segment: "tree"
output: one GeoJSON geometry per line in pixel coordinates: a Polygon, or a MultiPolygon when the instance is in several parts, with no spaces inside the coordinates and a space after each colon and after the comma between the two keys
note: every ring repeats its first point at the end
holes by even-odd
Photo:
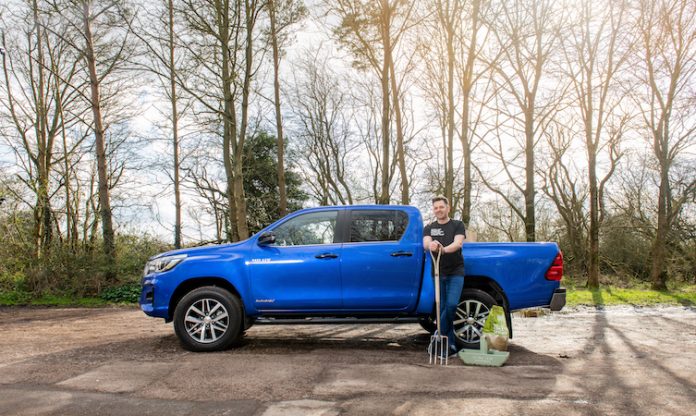
{"type": "Polygon", "coordinates": [[[617,87],[619,73],[629,56],[630,46],[626,40],[624,28],[627,22],[627,4],[622,1],[613,1],[597,3],[592,0],[584,0],[577,11],[578,20],[575,25],[571,25],[564,43],[566,73],[571,82],[574,94],[571,106],[578,109],[582,125],[582,132],[587,158],[587,169],[589,192],[588,272],[587,286],[594,289],[599,287],[599,231],[605,216],[604,197],[605,186],[615,171],[621,154],[619,146],[629,117],[621,113],[620,105],[626,93],[617,87]],[[604,153],[609,162],[603,177],[598,177],[598,166],[601,162],[604,153]]]}
{"type": "Polygon", "coordinates": [[[693,199],[696,192],[696,179],[691,168],[680,172],[676,171],[684,152],[696,143],[693,98],[693,88],[696,72],[696,4],[689,0],[659,0],[655,1],[641,1],[637,26],[640,36],[641,71],[640,80],[642,87],[635,96],[635,101],[642,111],[642,116],[651,140],[651,148],[657,163],[658,180],[657,227],[651,253],[652,262],[650,275],[653,289],[665,291],[667,279],[666,261],[673,228],[685,203],[693,199]]]}
{"type": "MultiPolygon", "coordinates": [[[[492,3],[478,0],[464,1],[439,0],[430,7],[432,18],[426,19],[420,42],[425,76],[420,78],[426,99],[432,102],[442,135],[444,156],[443,177],[438,179],[438,190],[451,201],[454,216],[461,212],[461,218],[468,226],[471,214],[472,174],[472,154],[477,142],[474,132],[481,131],[481,112],[491,95],[484,82],[497,58],[482,56],[490,31],[481,31],[491,12],[492,3]],[[461,159],[455,163],[455,134],[461,147],[461,159]]],[[[483,135],[478,133],[478,140],[483,135]]]]}
{"type": "MultiPolygon", "coordinates": [[[[276,190],[278,186],[277,166],[279,162],[276,158],[277,152],[276,146],[280,143],[275,138],[264,131],[260,131],[246,141],[245,154],[245,193],[250,206],[255,207],[249,218],[249,227],[252,232],[256,232],[278,219],[280,201],[277,197],[276,190]]],[[[288,169],[283,176],[287,182],[287,210],[291,212],[302,208],[302,204],[308,197],[301,189],[302,181],[298,174],[288,169]]]]}
{"type": "Polygon", "coordinates": [[[155,75],[162,85],[163,94],[170,105],[169,119],[171,132],[172,164],[170,175],[174,189],[175,220],[174,231],[174,248],[180,248],[182,244],[182,210],[181,187],[181,144],[180,123],[184,109],[180,104],[182,98],[177,86],[177,81],[185,77],[178,74],[183,65],[177,32],[181,29],[180,24],[175,18],[175,9],[174,0],[161,0],[152,5],[146,5],[140,16],[145,15],[145,21],[138,19],[137,27],[131,27],[133,34],[138,37],[145,49],[144,56],[137,59],[135,63],[155,75]],[[166,28],[166,32],[162,33],[161,27],[166,28]]]}
{"type": "Polygon", "coordinates": [[[275,110],[278,159],[278,167],[277,171],[279,196],[279,213],[281,217],[286,215],[287,211],[287,195],[285,173],[285,144],[281,111],[280,92],[280,83],[279,72],[282,46],[288,35],[286,32],[288,27],[304,18],[307,12],[301,0],[268,0],[267,6],[270,22],[270,35],[273,53],[274,93],[274,104],[275,110]]]}
{"type": "Polygon", "coordinates": [[[309,53],[307,58],[296,64],[295,70],[294,89],[291,93],[291,103],[294,115],[294,129],[297,140],[296,149],[298,162],[313,196],[321,205],[353,204],[355,200],[353,194],[354,185],[351,176],[350,166],[354,166],[355,158],[353,154],[360,146],[352,138],[350,123],[351,115],[348,110],[351,98],[346,83],[340,82],[340,76],[332,71],[328,59],[321,59],[315,54],[309,53]]]}
{"type": "Polygon", "coordinates": [[[264,4],[257,0],[212,1],[182,0],[181,12],[185,18],[187,26],[186,36],[189,41],[186,45],[194,69],[188,79],[179,79],[180,86],[197,101],[200,107],[197,111],[203,123],[218,125],[222,123],[222,131],[217,133],[222,137],[222,157],[226,180],[225,194],[228,202],[228,221],[227,238],[231,241],[248,238],[249,234],[247,222],[247,208],[243,184],[243,151],[249,123],[249,107],[252,94],[252,81],[258,69],[254,62],[257,33],[255,29],[258,17],[264,4]]]}
{"type": "Polygon", "coordinates": [[[361,69],[371,69],[379,80],[381,88],[382,109],[381,126],[382,150],[380,196],[376,202],[380,204],[389,204],[391,199],[390,190],[391,179],[389,174],[391,133],[390,116],[395,111],[397,141],[396,148],[397,161],[401,178],[401,203],[408,204],[410,200],[404,146],[404,139],[400,108],[398,104],[399,91],[394,60],[394,51],[404,35],[414,23],[411,18],[415,2],[403,0],[381,0],[377,2],[366,0],[339,0],[331,3],[330,8],[342,21],[334,30],[340,43],[346,46],[355,57],[354,66],[361,69]],[[396,107],[392,110],[394,103],[396,107]]]}
{"type": "Polygon", "coordinates": [[[565,264],[569,265],[571,270],[583,273],[587,271],[587,231],[588,227],[585,207],[588,199],[588,185],[582,178],[581,170],[574,156],[579,150],[577,146],[573,147],[574,138],[578,136],[577,129],[572,119],[564,123],[559,121],[554,122],[545,134],[547,142],[548,155],[544,158],[547,162],[541,165],[539,169],[543,181],[541,188],[546,195],[554,204],[564,226],[565,232],[560,243],[563,249],[565,264]]]}
{"type": "MultiPolygon", "coordinates": [[[[66,206],[70,207],[72,198],[68,175],[57,186],[52,179],[61,164],[68,170],[71,156],[85,137],[78,137],[76,143],[69,147],[66,140],[66,129],[70,129],[77,121],[82,109],[79,94],[72,88],[72,84],[82,84],[78,77],[80,59],[70,49],[69,28],[62,27],[59,32],[48,29],[55,21],[34,1],[21,3],[23,7],[14,10],[9,14],[11,21],[5,21],[8,27],[19,27],[24,33],[20,36],[8,36],[4,30],[1,35],[2,49],[3,86],[2,115],[14,132],[5,130],[3,136],[8,139],[7,144],[13,150],[23,169],[22,181],[36,196],[36,201],[32,206],[34,217],[33,245],[35,257],[40,259],[51,246],[57,226],[57,221],[52,201],[62,186],[65,190],[66,206]],[[62,140],[63,152],[59,154],[59,147],[62,140]]],[[[73,212],[67,212],[69,242],[76,238],[76,233],[73,212]]]]}
{"type": "MultiPolygon", "coordinates": [[[[102,242],[109,269],[107,273],[109,280],[115,280],[115,261],[116,251],[111,198],[110,192],[123,171],[124,162],[116,160],[116,149],[122,144],[113,141],[113,132],[109,133],[104,112],[104,108],[113,108],[120,99],[111,89],[118,83],[120,95],[126,91],[127,78],[125,68],[125,64],[134,51],[132,39],[127,28],[131,19],[128,1],[110,1],[97,4],[91,1],[79,0],[52,0],[48,2],[48,13],[60,17],[60,25],[45,26],[55,35],[60,36],[56,28],[66,27],[73,36],[61,36],[83,60],[87,91],[82,85],[70,85],[89,105],[92,118],[82,118],[82,122],[94,132],[94,148],[96,155],[98,194],[98,206],[102,228],[102,242]]],[[[116,115],[118,121],[126,117],[125,113],[116,115]]]]}
{"type": "Polygon", "coordinates": [[[494,184],[494,178],[482,174],[480,168],[476,168],[485,185],[505,200],[524,222],[527,241],[535,241],[535,200],[536,196],[535,175],[535,150],[544,130],[557,110],[559,97],[563,95],[563,85],[547,86],[553,82],[548,77],[551,56],[558,46],[560,28],[562,24],[562,11],[554,7],[554,3],[549,0],[525,0],[513,2],[501,2],[501,10],[489,24],[497,41],[496,45],[500,50],[501,58],[493,67],[495,81],[497,85],[494,111],[502,121],[496,122],[497,136],[496,144],[486,143],[491,154],[502,163],[502,172],[514,189],[523,196],[524,206],[520,207],[498,186],[494,184]],[[523,156],[523,181],[514,171],[514,163],[518,156],[523,156]],[[515,151],[510,151],[510,140],[505,138],[515,139],[515,151]]]}

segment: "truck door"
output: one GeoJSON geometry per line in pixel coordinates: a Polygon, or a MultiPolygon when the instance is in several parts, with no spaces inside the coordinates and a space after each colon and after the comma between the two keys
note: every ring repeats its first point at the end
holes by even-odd
{"type": "Polygon", "coordinates": [[[396,209],[353,209],[349,213],[350,222],[342,252],[341,267],[343,305],[345,309],[372,311],[383,310],[409,310],[415,307],[420,286],[422,255],[421,230],[409,229],[408,215],[404,211],[396,209]]]}
{"type": "Polygon", "coordinates": [[[303,214],[292,218],[280,224],[272,230],[276,237],[275,244],[255,247],[253,255],[248,264],[255,307],[262,311],[306,311],[340,309],[341,305],[341,292],[340,271],[341,243],[337,241],[336,235],[338,210],[329,210],[303,214]]]}

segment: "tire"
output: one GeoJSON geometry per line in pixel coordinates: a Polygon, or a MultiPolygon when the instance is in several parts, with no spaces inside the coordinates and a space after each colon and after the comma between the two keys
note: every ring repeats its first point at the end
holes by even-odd
{"type": "Polygon", "coordinates": [[[455,341],[458,348],[479,348],[480,337],[483,326],[492,306],[497,304],[494,298],[486,292],[479,289],[464,289],[461,295],[454,322],[454,327],[456,339],[455,341]]]}
{"type": "Polygon", "coordinates": [[[432,335],[436,330],[437,326],[436,327],[436,323],[433,319],[433,315],[430,316],[422,318],[420,318],[419,321],[420,326],[426,331],[432,335]]]}
{"type": "Polygon", "coordinates": [[[244,324],[244,331],[245,331],[251,328],[255,323],[256,322],[254,318],[249,317],[245,317],[244,324]]]}
{"type": "Polygon", "coordinates": [[[174,315],[174,330],[183,348],[195,352],[206,352],[223,350],[239,342],[243,333],[243,312],[240,300],[225,289],[213,286],[205,286],[194,290],[185,295],[178,303],[174,315]]]}

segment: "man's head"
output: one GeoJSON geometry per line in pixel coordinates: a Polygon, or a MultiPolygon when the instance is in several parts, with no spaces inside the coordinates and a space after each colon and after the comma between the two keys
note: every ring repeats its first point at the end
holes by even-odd
{"type": "Polygon", "coordinates": [[[433,213],[437,219],[437,220],[442,221],[447,219],[449,215],[450,209],[449,202],[447,198],[443,196],[438,196],[432,199],[432,203],[433,213]]]}

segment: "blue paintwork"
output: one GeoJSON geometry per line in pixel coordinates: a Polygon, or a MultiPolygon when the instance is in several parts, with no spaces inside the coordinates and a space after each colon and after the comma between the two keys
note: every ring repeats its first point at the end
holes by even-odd
{"type": "MultiPolygon", "coordinates": [[[[324,207],[300,210],[285,217],[248,239],[238,243],[171,251],[152,258],[184,253],[188,257],[170,271],[143,276],[140,308],[149,316],[171,319],[170,300],[177,287],[191,279],[220,278],[226,280],[240,296],[247,316],[254,317],[287,313],[312,315],[317,313],[352,314],[356,312],[398,316],[428,316],[433,309],[434,290],[431,275],[431,259],[422,248],[422,219],[417,207],[388,205],[358,206],[324,207]],[[404,236],[397,242],[344,243],[336,240],[333,244],[286,247],[257,245],[257,239],[263,232],[271,231],[284,222],[309,212],[359,210],[401,210],[407,213],[409,220],[404,236]],[[319,259],[314,256],[327,253],[336,254],[336,258],[319,259]],[[391,256],[398,251],[412,252],[412,256],[391,256]],[[154,290],[154,300],[146,298],[154,290]]],[[[511,310],[548,305],[554,291],[561,283],[543,278],[559,250],[556,243],[465,243],[464,248],[466,279],[488,278],[493,280],[503,289],[511,310]]]]}

